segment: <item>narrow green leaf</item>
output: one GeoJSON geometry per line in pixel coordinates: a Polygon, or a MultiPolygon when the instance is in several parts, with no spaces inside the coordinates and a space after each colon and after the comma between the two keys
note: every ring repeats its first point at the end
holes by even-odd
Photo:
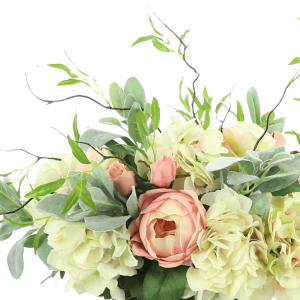
{"type": "Polygon", "coordinates": [[[153,30],[155,33],[161,36],[164,36],[158,31],[157,31],[153,24],[152,20],[149,14],[148,13],[149,20],[153,30]]]}
{"type": "Polygon", "coordinates": [[[77,143],[70,138],[70,136],[68,136],[68,141],[70,146],[72,150],[73,155],[75,156],[77,160],[83,164],[90,164],[90,162],[83,151],[77,143]]]}
{"type": "Polygon", "coordinates": [[[210,124],[210,115],[211,105],[207,104],[206,105],[206,109],[204,122],[203,127],[204,130],[207,130],[210,124]]]}
{"type": "Polygon", "coordinates": [[[108,125],[112,125],[117,126],[123,128],[121,123],[118,119],[111,117],[107,117],[109,118],[103,118],[99,120],[100,123],[108,125]]]}
{"type": "Polygon", "coordinates": [[[25,195],[25,198],[35,198],[47,195],[58,190],[61,186],[62,187],[65,182],[65,180],[66,179],[62,178],[61,179],[39,186],[31,191],[25,195]]]}
{"type": "Polygon", "coordinates": [[[97,209],[95,203],[92,198],[90,193],[86,187],[87,186],[83,186],[81,191],[80,192],[80,200],[88,207],[94,212],[97,212],[97,209]]]}
{"type": "Polygon", "coordinates": [[[75,79],[66,79],[68,80],[64,80],[58,83],[57,86],[73,85],[80,83],[83,83],[90,87],[92,87],[89,84],[81,80],[75,79]]]}
{"type": "Polygon", "coordinates": [[[132,47],[140,43],[145,42],[154,38],[159,38],[153,35],[151,35],[149,36],[141,37],[136,40],[132,45],[131,47],[132,47]]]}
{"type": "Polygon", "coordinates": [[[37,251],[39,247],[39,242],[41,234],[43,233],[46,226],[48,222],[48,220],[38,231],[34,239],[33,246],[35,254],[36,254],[37,251]]]}
{"type": "Polygon", "coordinates": [[[12,174],[13,172],[14,171],[4,174],[0,174],[0,177],[6,177],[12,174]]]}
{"type": "Polygon", "coordinates": [[[149,136],[149,130],[147,125],[145,116],[143,112],[141,112],[143,111],[139,109],[135,111],[135,115],[137,124],[141,131],[147,136],[149,136]]]}
{"type": "Polygon", "coordinates": [[[292,131],[288,131],[284,133],[287,134],[294,135],[297,139],[298,144],[300,145],[300,134],[299,134],[293,130],[292,131]]]}
{"type": "Polygon", "coordinates": [[[80,193],[79,189],[77,187],[78,182],[83,180],[80,177],[77,182],[76,186],[68,196],[67,200],[61,213],[61,214],[65,214],[77,203],[79,199],[80,193]]]}
{"type": "Polygon", "coordinates": [[[241,105],[239,101],[237,101],[237,120],[239,121],[243,121],[245,120],[243,110],[241,105]]]}
{"type": "Polygon", "coordinates": [[[146,122],[148,122],[148,121],[151,116],[151,110],[152,104],[148,102],[146,102],[144,112],[146,118],[146,122]]]}
{"type": "Polygon", "coordinates": [[[293,100],[295,100],[299,102],[300,102],[300,98],[293,98],[293,100]]]}
{"type": "MultiPolygon", "coordinates": [[[[195,98],[195,102],[198,108],[201,109],[203,107],[198,98],[196,96],[195,98]]],[[[194,95],[193,91],[189,88],[187,88],[191,95],[192,99],[194,99],[194,95]]]]}
{"type": "Polygon", "coordinates": [[[154,97],[153,96],[152,107],[151,105],[152,122],[152,126],[154,131],[158,129],[160,121],[160,109],[159,104],[156,98],[154,97]]]}
{"type": "Polygon", "coordinates": [[[66,72],[70,77],[74,78],[78,78],[78,76],[70,71],[70,69],[66,66],[62,64],[49,64],[47,65],[53,68],[57,68],[62,70],[66,72]]]}
{"type": "Polygon", "coordinates": [[[260,103],[259,101],[258,94],[255,88],[253,87],[251,87],[247,93],[247,101],[251,117],[253,123],[260,125],[261,123],[260,103]]]}
{"type": "Polygon", "coordinates": [[[147,160],[148,158],[148,157],[145,151],[135,146],[127,146],[134,150],[140,152],[147,160]]]}
{"type": "Polygon", "coordinates": [[[73,124],[73,128],[74,136],[76,141],[79,141],[80,137],[79,130],[78,132],[77,120],[78,122],[77,118],[77,114],[76,112],[74,117],[73,124]]]}
{"type": "Polygon", "coordinates": [[[215,110],[216,114],[218,114],[219,110],[222,106],[222,102],[223,104],[230,95],[230,93],[228,94],[222,98],[220,102],[218,104],[215,110]]]}
{"type": "Polygon", "coordinates": [[[70,58],[66,52],[65,50],[65,53],[67,57],[70,61],[80,73],[88,77],[90,77],[94,79],[94,78],[87,74],[78,69],[77,67],[70,58]]]}
{"type": "Polygon", "coordinates": [[[300,57],[297,57],[293,59],[289,64],[290,65],[292,65],[300,63],[300,57]]]}
{"type": "Polygon", "coordinates": [[[190,30],[186,30],[180,37],[181,40],[185,40],[183,39],[185,38],[187,33],[191,31],[190,30]]]}
{"type": "Polygon", "coordinates": [[[135,188],[133,185],[131,195],[128,200],[126,204],[127,209],[132,218],[135,219],[139,216],[139,206],[138,199],[136,193],[135,188]]]}
{"type": "MultiPolygon", "coordinates": [[[[261,126],[265,127],[266,125],[267,119],[270,112],[266,112],[268,113],[263,114],[261,118],[262,124],[261,126]]],[[[275,117],[275,112],[272,112],[271,117],[270,115],[269,122],[272,123],[270,122],[274,121],[275,117]]]]}
{"type": "Polygon", "coordinates": [[[135,112],[140,109],[141,109],[141,106],[136,102],[133,104],[127,119],[128,123],[128,132],[130,137],[137,142],[141,142],[141,139],[139,135],[138,130],[136,118],[135,112]]]}
{"type": "Polygon", "coordinates": [[[300,186],[298,180],[296,180],[296,181],[287,187],[283,189],[272,193],[275,196],[285,196],[292,193],[296,192],[300,192],[300,186]]]}
{"type": "Polygon", "coordinates": [[[155,38],[153,38],[152,41],[154,47],[160,51],[165,52],[170,52],[171,50],[163,44],[160,42],[155,38]]]}

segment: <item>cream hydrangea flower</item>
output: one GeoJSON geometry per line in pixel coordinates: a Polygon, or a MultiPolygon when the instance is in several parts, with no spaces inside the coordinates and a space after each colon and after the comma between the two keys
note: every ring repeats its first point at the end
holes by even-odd
{"type": "Polygon", "coordinates": [[[107,287],[110,291],[112,297],[117,300],[125,300],[125,292],[118,287],[118,279],[120,275],[127,276],[132,276],[136,274],[136,269],[142,267],[142,260],[138,260],[134,257],[128,244],[130,236],[125,224],[117,229],[107,232],[97,232],[87,229],[85,223],[67,223],[63,221],[54,219],[47,224],[45,231],[48,235],[48,244],[53,248],[48,257],[48,263],[61,271],[69,272],[72,278],[66,285],[66,292],[74,287],[79,294],[86,292],[93,295],[100,296],[107,287]]]}
{"type": "MultiPolygon", "coordinates": [[[[53,153],[50,157],[56,158],[60,158],[60,161],[49,159],[47,164],[43,164],[40,168],[40,170],[37,175],[34,184],[26,189],[26,193],[39,186],[62,178],[67,177],[69,172],[76,169],[78,167],[79,163],[72,153],[53,153]]],[[[34,200],[27,204],[26,208],[33,218],[33,220],[48,217],[40,212],[35,208],[38,201],[34,200]]],[[[71,188],[68,179],[61,188],[56,193],[63,193],[68,194],[71,192],[71,188]]],[[[38,229],[45,224],[46,220],[42,220],[34,223],[34,228],[38,229]]],[[[40,197],[41,199],[45,197],[40,197]]]]}
{"type": "MultiPolygon", "coordinates": [[[[199,249],[194,252],[191,258],[195,267],[191,267],[187,273],[188,284],[192,291],[200,293],[206,290],[212,292],[210,295],[219,294],[214,296],[218,297],[222,300],[236,298],[240,300],[246,300],[253,294],[254,290],[263,285],[267,279],[267,274],[266,272],[268,259],[267,254],[267,246],[264,240],[264,226],[260,217],[249,214],[252,202],[249,198],[238,194],[226,186],[224,189],[206,194],[202,198],[202,203],[210,206],[206,215],[206,225],[207,229],[200,234],[198,241],[199,249]]],[[[206,299],[215,299],[210,296],[206,299]]]]}
{"type": "MultiPolygon", "coordinates": [[[[269,233],[266,239],[270,251],[272,251],[269,255],[270,258],[269,269],[279,283],[282,288],[298,290],[300,289],[300,200],[297,194],[293,194],[292,196],[278,197],[272,197],[271,202],[272,204],[268,218],[268,227],[269,233]]],[[[288,292],[293,293],[292,290],[288,292]]]]}

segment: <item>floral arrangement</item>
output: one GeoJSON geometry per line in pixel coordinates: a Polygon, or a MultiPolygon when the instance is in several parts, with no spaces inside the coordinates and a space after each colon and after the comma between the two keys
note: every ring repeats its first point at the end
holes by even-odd
{"type": "MultiPolygon", "coordinates": [[[[10,250],[7,261],[12,276],[17,279],[21,277],[24,267],[23,255],[24,247],[31,248],[51,272],[49,278],[58,275],[62,278],[67,274],[70,278],[66,285],[66,292],[74,288],[79,294],[86,293],[106,299],[175,300],[185,299],[208,300],[270,300],[273,296],[280,300],[300,300],[300,189],[299,185],[300,155],[297,151],[291,152],[285,149],[286,142],[283,133],[285,118],[275,118],[275,110],[282,101],[286,91],[298,78],[300,70],[290,80],[279,102],[272,111],[261,115],[259,99],[254,87],[247,92],[247,101],[252,123],[245,120],[243,109],[238,101],[235,113],[230,100],[232,92],[228,94],[214,108],[205,86],[200,100],[196,94],[195,83],[200,73],[186,61],[187,46],[184,41],[189,30],[179,37],[161,21],[179,41],[179,49],[175,51],[167,37],[157,30],[149,16],[154,35],[139,38],[132,46],[149,40],[158,51],[175,53],[197,75],[186,97],[182,96],[182,80],[180,84],[180,99],[184,110],[175,109],[180,115],[171,117],[171,124],[165,129],[159,128],[161,115],[158,101],[154,97],[151,103],[146,101],[145,92],[140,82],[134,77],[128,78],[124,90],[116,83],[110,84],[108,100],[95,79],[76,68],[74,73],[64,64],[49,64],[50,67],[63,70],[71,78],[58,82],[58,86],[84,83],[105,99],[104,103],[88,96],[78,95],[59,100],[40,100],[50,104],[81,96],[106,109],[118,113],[122,120],[112,117],[103,118],[99,122],[124,128],[125,134],[118,134],[91,128],[79,134],[76,114],[73,123],[73,134],[66,137],[71,149],[69,154],[55,153],[48,157],[41,157],[23,150],[37,159],[29,167],[0,175],[0,212],[3,217],[0,229],[0,241],[6,240],[17,230],[29,226],[29,230],[10,250]],[[34,183],[29,183],[23,198],[20,191],[32,165],[45,158],[49,162],[41,166],[34,183]],[[225,128],[225,121],[230,113],[238,120],[225,128]],[[219,122],[218,128],[210,128],[212,118],[219,122]],[[15,180],[10,179],[16,172],[20,173],[15,180]],[[224,119],[217,116],[223,109],[224,119]]],[[[285,133],[295,135],[300,144],[300,135],[293,130],[285,133]]],[[[300,64],[300,58],[296,57],[290,64],[300,64]]]]}

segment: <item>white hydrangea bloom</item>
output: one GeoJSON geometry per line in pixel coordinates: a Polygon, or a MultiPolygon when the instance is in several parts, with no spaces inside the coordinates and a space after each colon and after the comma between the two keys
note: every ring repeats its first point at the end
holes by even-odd
{"type": "Polygon", "coordinates": [[[48,263],[61,271],[69,272],[72,278],[66,285],[66,292],[74,287],[79,294],[86,292],[93,295],[98,296],[102,294],[107,287],[111,292],[111,296],[117,300],[125,300],[125,292],[117,287],[119,275],[128,276],[132,276],[136,274],[136,269],[142,267],[142,260],[137,260],[133,255],[130,247],[128,243],[130,236],[125,224],[119,228],[109,232],[97,232],[87,229],[85,223],[69,223],[59,220],[52,220],[46,226],[45,231],[48,235],[48,244],[53,248],[48,257],[48,263]]]}
{"type": "MultiPolygon", "coordinates": [[[[33,189],[41,185],[63,178],[67,177],[69,172],[76,169],[78,167],[79,163],[72,153],[54,153],[49,156],[55,158],[59,158],[62,160],[60,161],[49,159],[47,164],[43,164],[40,169],[36,177],[35,182],[32,186],[33,189]]],[[[36,210],[36,205],[38,202],[34,200],[27,204],[26,208],[33,218],[33,220],[48,217],[44,214],[43,214],[36,210]]],[[[61,188],[56,192],[61,193],[69,194],[71,191],[70,185],[68,179],[61,188]]],[[[42,220],[34,223],[34,228],[38,229],[45,224],[46,220],[42,220]]],[[[26,192],[27,193],[31,191],[31,187],[27,187],[26,192]]],[[[45,197],[40,197],[41,199],[45,197]]]]}
{"type": "Polygon", "coordinates": [[[195,267],[191,267],[187,273],[188,284],[192,291],[197,292],[204,300],[215,299],[230,300],[236,298],[240,300],[247,300],[253,294],[254,290],[265,284],[267,277],[267,265],[268,261],[267,252],[267,246],[264,240],[264,227],[261,218],[255,215],[250,215],[251,200],[244,196],[238,194],[226,186],[225,189],[207,194],[202,197],[202,203],[210,206],[206,215],[206,229],[199,236],[198,243],[199,249],[194,252],[191,258],[195,267]],[[207,294],[209,290],[211,293],[207,294]]]}

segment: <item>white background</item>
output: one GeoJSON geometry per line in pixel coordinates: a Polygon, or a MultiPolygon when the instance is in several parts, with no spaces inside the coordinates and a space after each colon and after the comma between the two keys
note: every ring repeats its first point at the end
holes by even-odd
{"type": "MultiPolygon", "coordinates": [[[[296,56],[300,56],[300,20],[300,1],[243,1],[239,0],[199,1],[146,1],[142,0],[78,1],[61,0],[57,1],[1,0],[0,5],[0,127],[0,149],[22,148],[41,156],[49,156],[52,152],[69,152],[68,144],[65,139],[50,127],[55,127],[65,134],[72,133],[72,121],[76,109],[78,113],[80,132],[84,131],[88,126],[108,130],[119,130],[115,127],[105,127],[97,122],[101,117],[118,116],[115,112],[107,111],[83,98],[47,106],[33,97],[26,86],[25,73],[27,73],[30,84],[35,93],[45,99],[58,99],[77,94],[85,94],[102,100],[84,85],[56,87],[57,82],[69,78],[64,72],[44,66],[50,63],[68,63],[64,53],[65,49],[80,69],[96,78],[107,97],[110,82],[118,82],[123,88],[127,79],[132,76],[137,77],[144,87],[148,101],[154,96],[159,100],[163,113],[162,128],[169,123],[168,116],[174,112],[169,106],[181,108],[178,95],[179,82],[185,75],[185,85],[190,87],[195,74],[175,54],[158,52],[149,41],[131,48],[131,44],[139,37],[152,34],[152,30],[147,17],[147,4],[150,13],[154,12],[180,36],[187,29],[191,30],[186,39],[186,43],[191,44],[187,52],[187,60],[202,74],[196,85],[199,96],[205,85],[215,104],[237,84],[232,97],[233,102],[240,101],[246,111],[246,93],[252,85],[258,90],[263,113],[271,110],[279,100],[286,85],[296,72],[298,67],[287,65],[296,56]]],[[[19,282],[11,278],[6,263],[6,256],[11,246],[24,232],[18,232],[10,239],[0,244],[0,268],[1,298],[6,299],[79,299],[75,292],[64,294],[64,283],[51,279],[40,287],[39,283],[50,274],[29,248],[25,252],[25,271],[19,282]]],[[[276,112],[277,117],[288,116],[286,130],[298,129],[300,104],[291,98],[300,97],[300,81],[291,86],[283,103],[276,112]]],[[[21,153],[8,153],[0,152],[0,173],[5,173],[17,168],[23,168],[33,162],[33,158],[21,153]]],[[[169,38],[176,49],[179,42],[153,17],[156,27],[169,38]]],[[[294,137],[287,136],[290,151],[298,147],[294,137]]],[[[89,299],[93,297],[86,295],[80,298],[89,299]]]]}

